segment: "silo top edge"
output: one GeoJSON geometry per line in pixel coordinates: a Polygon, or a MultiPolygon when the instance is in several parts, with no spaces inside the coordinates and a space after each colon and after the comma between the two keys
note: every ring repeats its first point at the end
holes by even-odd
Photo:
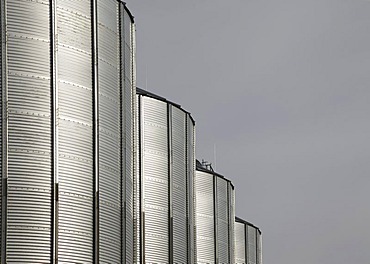
{"type": "Polygon", "coordinates": [[[223,179],[228,182],[229,182],[233,190],[234,189],[235,189],[233,184],[231,180],[228,179],[222,175],[214,171],[212,170],[214,169],[209,169],[205,168],[201,165],[201,161],[200,163],[198,159],[196,161],[196,170],[199,171],[211,174],[218,177],[223,179]]]}
{"type": "Polygon", "coordinates": [[[168,100],[165,98],[148,91],[138,87],[136,87],[136,94],[139,95],[145,96],[158,100],[162,101],[171,105],[179,109],[188,115],[192,121],[193,125],[195,125],[195,121],[192,116],[191,113],[182,108],[181,105],[178,104],[168,100]]]}
{"type": "Polygon", "coordinates": [[[262,233],[259,227],[258,227],[251,223],[240,218],[236,216],[235,219],[236,222],[244,224],[252,227],[258,230],[261,235],[262,233]]]}
{"type": "Polygon", "coordinates": [[[116,0],[119,2],[123,3],[124,7],[124,8],[129,16],[131,20],[132,23],[136,23],[134,21],[134,17],[131,12],[127,7],[127,3],[125,1],[121,0],[116,0]]]}

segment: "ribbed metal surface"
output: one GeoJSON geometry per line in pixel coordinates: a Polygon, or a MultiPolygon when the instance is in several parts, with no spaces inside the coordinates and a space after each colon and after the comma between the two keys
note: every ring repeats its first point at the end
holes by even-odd
{"type": "Polygon", "coordinates": [[[245,241],[246,241],[245,234],[245,225],[242,223],[235,222],[235,262],[238,264],[246,264],[245,255],[245,246],[246,248],[245,241]]]}
{"type": "Polygon", "coordinates": [[[241,263],[252,264],[262,264],[262,242],[261,233],[259,228],[239,218],[235,218],[235,259],[237,264],[241,263]]]}
{"type": "Polygon", "coordinates": [[[120,81],[120,53],[119,23],[118,4],[116,0],[106,0],[102,1],[98,1],[98,47],[99,69],[98,73],[99,87],[99,192],[100,196],[99,215],[99,259],[101,263],[117,263],[121,262],[121,239],[122,235],[121,216],[121,176],[121,155],[121,129],[120,125],[121,119],[120,92],[121,94],[120,81]]]}
{"type": "Polygon", "coordinates": [[[184,112],[176,107],[172,107],[172,146],[173,158],[172,162],[173,170],[172,168],[173,186],[173,257],[174,263],[187,263],[187,257],[188,253],[185,249],[187,248],[187,232],[188,234],[187,225],[187,177],[186,172],[187,168],[186,153],[186,116],[184,112]]]}
{"type": "Polygon", "coordinates": [[[248,242],[247,240],[248,246],[248,254],[247,252],[248,260],[248,264],[256,264],[257,262],[256,250],[257,246],[256,235],[257,230],[253,227],[252,226],[248,226],[247,229],[247,234],[248,242]]]}
{"type": "Polygon", "coordinates": [[[59,186],[59,231],[58,250],[60,262],[92,262],[93,258],[93,127],[93,111],[92,70],[92,45],[91,12],[90,0],[62,0],[57,2],[58,63],[59,99],[59,186]]]}
{"type": "Polygon", "coordinates": [[[8,104],[9,116],[8,179],[7,250],[7,262],[45,263],[50,261],[51,239],[51,114],[50,69],[50,26],[49,4],[37,1],[7,0],[8,60],[8,104]]]}
{"type": "Polygon", "coordinates": [[[140,137],[138,157],[140,161],[138,179],[141,183],[138,191],[141,196],[136,198],[138,204],[142,203],[142,213],[137,213],[137,236],[141,249],[137,248],[137,256],[136,261],[140,263],[140,254],[144,258],[146,263],[194,263],[194,223],[193,190],[194,168],[194,125],[185,111],[162,98],[139,91],[138,96],[139,109],[138,114],[139,133],[140,137]]]}
{"type": "MultiPolygon", "coordinates": [[[[0,259],[2,259],[3,249],[3,219],[2,221],[3,215],[2,211],[3,201],[3,189],[2,191],[3,185],[3,130],[3,110],[4,112],[3,105],[3,89],[5,89],[4,85],[3,70],[5,70],[2,64],[3,64],[3,53],[5,53],[5,47],[1,40],[0,44],[0,259]]],[[[3,3],[0,3],[0,37],[2,41],[3,36],[4,38],[5,33],[2,29],[4,28],[3,22],[5,21],[5,18],[3,14],[3,3]]]]}
{"type": "Polygon", "coordinates": [[[196,196],[196,251],[198,263],[234,263],[234,235],[232,234],[234,231],[234,191],[231,182],[211,170],[199,168],[196,172],[195,184],[196,196]]]}
{"type": "Polygon", "coordinates": [[[195,181],[194,183],[195,177],[194,178],[195,170],[195,127],[192,119],[188,114],[187,119],[187,169],[188,190],[187,193],[188,227],[188,263],[196,263],[195,232],[195,200],[194,189],[195,181]]]}
{"type": "Polygon", "coordinates": [[[142,111],[141,96],[136,95],[135,98],[136,102],[137,112],[135,116],[136,129],[135,130],[135,137],[136,141],[134,141],[135,145],[135,149],[137,149],[136,156],[136,170],[137,174],[135,175],[134,204],[134,263],[141,263],[142,255],[142,245],[143,247],[142,238],[143,229],[141,225],[142,223],[142,197],[142,161],[142,154],[141,147],[142,139],[141,141],[142,129],[142,111]]]}
{"type": "Polygon", "coordinates": [[[235,263],[235,192],[234,188],[230,182],[228,185],[229,205],[230,203],[229,212],[229,257],[231,264],[235,263]]]}
{"type": "Polygon", "coordinates": [[[122,83],[123,95],[122,101],[124,113],[125,113],[123,123],[124,127],[123,131],[124,139],[124,147],[122,151],[124,152],[125,176],[125,190],[123,190],[125,201],[125,240],[123,246],[125,247],[124,251],[126,255],[126,263],[134,263],[134,206],[133,208],[134,200],[134,151],[135,151],[134,144],[134,118],[136,111],[134,100],[136,100],[135,94],[136,94],[135,78],[134,74],[135,70],[135,28],[126,9],[123,8],[123,4],[121,3],[123,19],[121,15],[121,24],[122,36],[121,38],[122,42],[121,49],[122,57],[123,55],[121,66],[123,73],[122,83]]]}
{"type": "Polygon", "coordinates": [[[1,249],[1,262],[50,263],[89,263],[96,261],[107,263],[133,262],[133,143],[134,89],[135,85],[134,64],[134,28],[133,19],[123,2],[115,0],[63,0],[53,1],[31,0],[2,0],[1,5],[1,34],[0,79],[1,87],[0,146],[4,145],[3,138],[5,130],[7,148],[0,150],[1,171],[0,192],[0,221],[2,227],[1,244],[6,244],[6,251],[1,249]],[[4,204],[2,191],[4,171],[9,178],[4,180],[7,192],[4,204]],[[3,170],[3,155],[8,166],[3,170]],[[3,109],[3,101],[8,102],[7,109],[3,109]],[[8,115],[8,119],[3,118],[4,113],[8,115]]]}
{"type": "Polygon", "coordinates": [[[229,209],[228,196],[228,183],[223,179],[217,177],[217,208],[218,216],[217,214],[218,221],[217,232],[218,238],[217,236],[218,248],[218,258],[220,263],[229,263],[229,217],[228,213],[229,209]]]}
{"type": "Polygon", "coordinates": [[[214,209],[215,205],[214,196],[214,187],[213,176],[212,174],[198,171],[197,170],[195,176],[196,200],[196,234],[197,238],[196,242],[197,250],[197,259],[198,263],[215,263],[215,220],[214,209]]]}
{"type": "Polygon", "coordinates": [[[257,231],[256,235],[257,253],[257,264],[262,264],[262,241],[260,232],[257,231]]]}
{"type": "Polygon", "coordinates": [[[169,258],[168,246],[169,248],[168,211],[168,169],[167,136],[167,107],[166,103],[151,98],[145,97],[142,100],[143,134],[142,132],[143,162],[143,208],[145,215],[144,229],[145,237],[145,262],[152,263],[167,263],[169,258]]]}

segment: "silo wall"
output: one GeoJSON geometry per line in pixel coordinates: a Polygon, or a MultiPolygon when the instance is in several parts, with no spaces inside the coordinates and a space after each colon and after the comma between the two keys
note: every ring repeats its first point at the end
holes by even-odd
{"type": "Polygon", "coordinates": [[[235,214],[234,187],[231,182],[221,175],[216,173],[211,169],[206,169],[198,161],[195,180],[196,206],[196,241],[197,263],[234,263],[234,220],[235,214]]]}
{"type": "Polygon", "coordinates": [[[135,73],[134,56],[134,25],[132,16],[122,1],[112,0],[53,0],[49,1],[29,0],[1,0],[1,7],[1,147],[1,263],[13,262],[38,263],[67,263],[96,262],[107,263],[133,260],[133,129],[135,73]]]}
{"type": "Polygon", "coordinates": [[[235,256],[236,264],[262,264],[262,234],[259,228],[248,222],[243,220],[240,218],[236,217],[235,224],[235,256]]]}
{"type": "Polygon", "coordinates": [[[194,219],[193,186],[195,161],[194,156],[194,122],[190,115],[179,106],[160,97],[137,88],[138,104],[138,111],[139,145],[138,152],[139,158],[138,180],[140,187],[137,194],[138,224],[137,244],[142,247],[138,250],[137,263],[194,263],[194,219]]]}

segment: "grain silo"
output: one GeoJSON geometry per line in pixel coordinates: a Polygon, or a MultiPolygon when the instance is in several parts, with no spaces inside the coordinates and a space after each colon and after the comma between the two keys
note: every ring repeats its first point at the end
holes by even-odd
{"type": "Polygon", "coordinates": [[[262,240],[261,238],[262,234],[259,228],[252,224],[240,218],[236,217],[235,220],[235,258],[236,264],[262,264],[262,240]]]}
{"type": "Polygon", "coordinates": [[[133,17],[122,1],[114,0],[1,0],[1,17],[1,133],[1,263],[15,262],[36,263],[92,263],[133,262],[133,169],[134,165],[133,144],[135,68],[134,59],[135,42],[133,17]]]}
{"type": "Polygon", "coordinates": [[[138,188],[135,199],[136,203],[137,231],[137,263],[194,263],[194,215],[193,186],[195,165],[194,150],[194,121],[189,113],[184,110],[181,106],[156,95],[138,88],[137,92],[138,120],[138,188]]]}
{"type": "Polygon", "coordinates": [[[219,174],[214,171],[211,165],[204,162],[197,161],[195,182],[196,206],[196,243],[197,263],[234,263],[234,222],[235,212],[234,187],[230,180],[219,174]]]}

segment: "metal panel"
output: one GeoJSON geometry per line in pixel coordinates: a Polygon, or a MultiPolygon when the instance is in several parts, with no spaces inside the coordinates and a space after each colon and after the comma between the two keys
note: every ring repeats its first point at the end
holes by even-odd
{"type": "Polygon", "coordinates": [[[245,225],[242,223],[235,222],[235,260],[237,264],[246,264],[245,248],[246,247],[245,242],[245,225]]]}
{"type": "Polygon", "coordinates": [[[195,177],[196,199],[196,225],[197,247],[197,259],[198,263],[215,263],[215,230],[214,221],[215,223],[214,208],[215,205],[214,200],[214,190],[213,175],[205,172],[196,171],[195,177]]]}
{"type": "Polygon", "coordinates": [[[229,181],[228,184],[228,193],[229,199],[228,203],[230,204],[228,205],[229,211],[229,241],[229,260],[231,264],[235,263],[235,192],[233,187],[231,183],[229,181]]]}
{"type": "Polygon", "coordinates": [[[143,231],[142,224],[142,189],[142,147],[141,149],[142,141],[142,107],[141,100],[142,96],[136,95],[135,97],[137,108],[137,114],[135,117],[136,126],[135,133],[137,141],[134,142],[137,150],[136,157],[137,162],[135,167],[137,173],[134,178],[135,182],[134,201],[134,208],[135,212],[134,217],[134,234],[135,232],[134,241],[134,263],[141,263],[143,258],[142,252],[144,240],[142,236],[143,231]]]}
{"type": "Polygon", "coordinates": [[[248,245],[248,264],[256,264],[257,259],[256,252],[256,230],[254,227],[248,225],[247,229],[248,245]]]}
{"type": "Polygon", "coordinates": [[[4,141],[4,131],[7,126],[7,120],[3,117],[5,117],[4,113],[6,109],[2,108],[4,107],[3,101],[7,101],[6,97],[7,93],[6,76],[2,76],[6,74],[6,43],[5,39],[6,35],[5,26],[6,22],[5,1],[0,1],[0,32],[1,36],[0,49],[0,263],[4,263],[5,261],[2,256],[5,249],[6,243],[2,243],[5,237],[4,235],[7,233],[2,230],[6,228],[6,222],[4,222],[3,218],[6,218],[6,213],[2,213],[6,211],[5,204],[6,206],[6,196],[3,200],[3,194],[7,193],[2,191],[6,186],[2,184],[5,179],[3,171],[4,168],[3,163],[3,158],[7,157],[7,149],[3,147],[4,141]],[[4,149],[5,151],[5,155],[3,155],[4,149]],[[5,123],[5,126],[2,124],[5,123]]]}
{"type": "Polygon", "coordinates": [[[186,116],[183,111],[176,107],[172,107],[172,151],[173,155],[172,166],[173,190],[173,251],[174,263],[187,263],[187,238],[188,233],[187,224],[187,177],[186,172],[187,168],[186,151],[186,116]]]}
{"type": "Polygon", "coordinates": [[[122,233],[121,218],[121,151],[120,145],[121,139],[121,129],[120,82],[119,76],[120,70],[119,45],[118,4],[116,0],[105,0],[103,1],[98,1],[98,47],[99,69],[98,73],[99,97],[99,204],[99,261],[102,263],[121,262],[121,237],[122,233]]]}
{"type": "Polygon", "coordinates": [[[93,262],[93,256],[93,168],[93,122],[92,59],[92,49],[91,4],[89,0],[57,0],[58,41],[57,45],[58,51],[58,80],[59,89],[58,93],[59,101],[59,129],[58,133],[59,141],[59,189],[60,193],[59,200],[59,249],[58,253],[60,262],[93,262]]]}
{"type": "Polygon", "coordinates": [[[133,263],[134,253],[134,228],[133,224],[134,220],[134,172],[134,150],[135,152],[134,143],[134,115],[136,112],[135,103],[136,97],[134,97],[136,87],[135,82],[134,70],[135,64],[134,52],[135,42],[135,30],[134,25],[127,11],[122,3],[122,11],[121,24],[123,21],[121,37],[123,41],[121,44],[122,60],[121,64],[123,73],[122,83],[123,95],[122,101],[124,113],[124,121],[123,119],[124,130],[125,174],[125,215],[126,222],[125,223],[125,241],[124,245],[125,249],[127,263],[133,263]],[[130,48],[128,54],[126,47],[128,44],[130,48]]]}
{"type": "Polygon", "coordinates": [[[50,7],[48,2],[17,0],[7,0],[8,44],[8,109],[9,113],[8,178],[7,253],[7,262],[24,262],[31,263],[50,262],[51,258],[52,239],[51,234],[51,167],[52,163],[51,154],[51,97],[50,84],[51,78],[50,51],[50,7]]]}
{"type": "Polygon", "coordinates": [[[2,148],[0,152],[1,179],[0,183],[1,263],[10,262],[45,263],[54,262],[68,263],[99,262],[99,245],[101,250],[101,262],[123,262],[124,226],[128,228],[128,262],[133,259],[133,153],[134,149],[133,124],[135,74],[134,61],[134,25],[131,17],[121,1],[109,0],[60,0],[56,1],[22,0],[2,0],[1,5],[1,28],[0,81],[1,85],[0,144],[2,148]],[[124,15],[120,26],[119,4],[124,15]],[[98,242],[100,226],[102,233],[100,246],[98,242]],[[99,202],[99,175],[100,180],[101,198],[99,202]],[[102,216],[99,227],[99,208],[102,216]]]}
{"type": "Polygon", "coordinates": [[[144,229],[145,235],[145,262],[152,263],[167,263],[169,258],[169,253],[168,206],[168,185],[169,187],[168,178],[167,128],[167,107],[166,103],[150,98],[144,97],[142,100],[142,110],[143,126],[142,130],[143,166],[143,208],[145,215],[144,229]]]}
{"type": "Polygon", "coordinates": [[[257,264],[262,264],[262,239],[261,235],[259,231],[257,231],[257,242],[256,240],[257,248],[257,264]]]}
{"type": "Polygon", "coordinates": [[[195,130],[193,121],[189,115],[187,115],[187,200],[188,232],[188,263],[196,263],[196,252],[195,239],[196,241],[195,232],[195,201],[194,188],[195,184],[194,180],[195,168],[195,140],[194,133],[195,135],[194,129],[195,130]]]}
{"type": "Polygon", "coordinates": [[[217,221],[218,224],[217,229],[218,257],[220,263],[229,263],[229,218],[228,211],[229,207],[228,198],[228,182],[224,179],[216,176],[217,182],[217,221]]]}

